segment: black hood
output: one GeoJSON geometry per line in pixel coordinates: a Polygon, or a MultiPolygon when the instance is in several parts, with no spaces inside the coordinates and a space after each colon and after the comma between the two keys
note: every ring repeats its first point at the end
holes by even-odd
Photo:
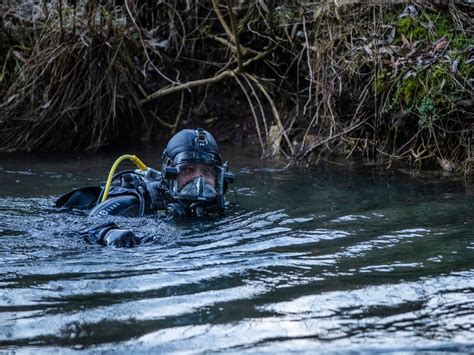
{"type": "Polygon", "coordinates": [[[205,157],[208,153],[213,162],[217,165],[222,165],[222,161],[218,144],[212,135],[208,132],[202,129],[193,130],[189,129],[183,129],[172,137],[168,143],[163,155],[164,160],[168,159],[172,161],[181,153],[188,152],[196,153],[196,161],[201,160],[200,157],[205,157]]]}

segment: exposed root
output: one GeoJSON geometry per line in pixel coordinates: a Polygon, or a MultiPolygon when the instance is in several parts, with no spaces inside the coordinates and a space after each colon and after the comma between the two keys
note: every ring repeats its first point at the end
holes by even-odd
{"type": "MultiPolygon", "coordinates": [[[[0,150],[96,149],[128,137],[146,127],[149,136],[161,131],[173,132],[192,121],[201,124],[200,117],[219,115],[211,110],[220,104],[214,97],[240,105],[250,118],[238,118],[235,126],[248,128],[252,125],[263,154],[279,153],[298,164],[326,154],[339,153],[347,157],[360,156],[389,167],[398,161],[417,167],[437,165],[444,170],[473,171],[473,70],[474,52],[473,5],[440,1],[436,2],[364,3],[278,1],[246,1],[188,0],[184,2],[98,2],[94,0],[33,2],[28,0],[11,0],[6,4],[0,4],[0,92],[0,150]]],[[[227,117],[218,117],[224,127],[227,117]]]]}

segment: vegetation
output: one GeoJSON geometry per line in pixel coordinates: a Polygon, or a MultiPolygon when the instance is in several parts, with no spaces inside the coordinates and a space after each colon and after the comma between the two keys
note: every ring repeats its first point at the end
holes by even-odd
{"type": "Polygon", "coordinates": [[[348,4],[271,0],[260,1],[232,0],[141,1],[57,0],[10,0],[0,5],[0,94],[0,150],[73,150],[96,149],[118,142],[150,141],[159,134],[171,133],[182,127],[202,125],[224,136],[238,138],[245,135],[248,143],[259,143],[263,155],[282,154],[293,162],[306,164],[330,152],[358,157],[389,166],[398,161],[417,167],[438,165],[444,169],[471,172],[474,155],[472,64],[474,47],[472,18],[474,14],[472,5],[438,1],[438,5],[419,2],[396,4],[348,4]]]}

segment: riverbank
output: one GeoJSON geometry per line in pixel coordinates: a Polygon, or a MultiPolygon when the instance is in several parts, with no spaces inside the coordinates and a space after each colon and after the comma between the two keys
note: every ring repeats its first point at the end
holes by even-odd
{"type": "Polygon", "coordinates": [[[138,5],[128,1],[104,5],[91,1],[37,3],[17,0],[1,5],[0,64],[1,69],[0,151],[77,151],[102,149],[120,144],[156,143],[156,137],[166,137],[182,127],[202,126],[214,132],[221,141],[256,146],[263,156],[279,155],[296,164],[309,164],[331,155],[358,157],[390,167],[398,162],[416,168],[438,167],[443,170],[471,173],[474,154],[472,80],[473,40],[473,6],[461,3],[349,4],[302,5],[298,2],[188,1],[177,4],[153,3],[138,5]]]}

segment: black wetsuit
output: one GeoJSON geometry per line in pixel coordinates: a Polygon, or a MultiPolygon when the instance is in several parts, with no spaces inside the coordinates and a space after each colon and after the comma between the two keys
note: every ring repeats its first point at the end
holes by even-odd
{"type": "MultiPolygon", "coordinates": [[[[137,217],[147,215],[165,215],[164,211],[167,204],[167,188],[160,174],[156,172],[149,177],[134,171],[123,171],[114,176],[113,182],[107,198],[104,202],[100,202],[104,191],[102,187],[88,187],[80,188],[62,196],[56,201],[56,207],[90,210],[89,216],[120,216],[137,217]]],[[[120,228],[112,221],[93,228],[72,233],[81,236],[87,241],[104,245],[125,246],[133,246],[152,240],[147,237],[138,237],[132,231],[120,228]]]]}
{"type": "MultiPolygon", "coordinates": [[[[191,216],[200,216],[214,213],[217,208],[213,204],[202,207],[202,203],[193,203],[188,206],[184,202],[179,202],[172,198],[168,192],[169,188],[159,172],[149,169],[146,174],[135,171],[124,171],[116,174],[106,200],[101,202],[104,192],[104,188],[92,186],[77,189],[62,196],[56,201],[56,206],[64,208],[90,210],[89,216],[99,217],[116,216],[138,217],[146,215],[153,215],[163,217],[167,219],[184,218],[191,216]]],[[[148,237],[139,237],[129,230],[121,229],[113,222],[108,222],[93,228],[72,233],[82,236],[86,241],[103,245],[126,246],[133,246],[152,240],[148,237]]],[[[216,210],[222,213],[226,205],[222,197],[223,208],[216,210]]]]}
{"type": "Polygon", "coordinates": [[[106,200],[101,202],[104,193],[104,189],[96,186],[80,188],[72,191],[60,197],[56,202],[56,207],[63,207],[73,209],[77,209],[90,210],[89,215],[94,216],[118,215],[123,216],[136,217],[158,213],[166,209],[167,192],[168,188],[162,178],[160,173],[156,172],[152,175],[146,176],[140,173],[133,171],[122,171],[115,175],[106,200]]]}

